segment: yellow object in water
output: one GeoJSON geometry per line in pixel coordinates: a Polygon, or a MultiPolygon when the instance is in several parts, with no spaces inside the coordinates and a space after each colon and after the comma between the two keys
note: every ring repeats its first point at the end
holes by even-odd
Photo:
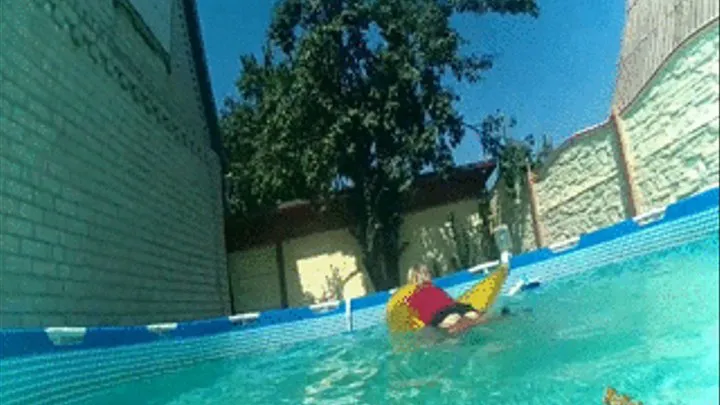
{"type": "Polygon", "coordinates": [[[500,265],[495,271],[462,295],[457,301],[461,303],[472,305],[477,311],[487,311],[495,301],[501,290],[504,283],[508,276],[509,270],[507,265],[500,265]]]}
{"type": "Polygon", "coordinates": [[[390,332],[408,332],[420,329],[425,326],[424,322],[419,319],[416,311],[407,304],[407,299],[414,293],[417,288],[417,284],[408,284],[399,288],[391,297],[386,308],[386,319],[390,332]]]}
{"type": "Polygon", "coordinates": [[[618,393],[615,389],[611,387],[607,387],[605,393],[603,400],[603,405],[643,405],[643,403],[639,401],[636,401],[626,395],[618,393]]]}
{"type": "MultiPolygon", "coordinates": [[[[399,288],[390,299],[386,308],[386,322],[391,333],[416,331],[426,326],[418,317],[416,311],[411,308],[407,303],[407,299],[415,292],[417,285],[413,284],[409,284],[399,288]]],[[[509,270],[507,265],[500,265],[495,271],[474,286],[462,295],[457,301],[461,303],[469,304],[479,311],[487,311],[495,301],[501,290],[504,283],[507,278],[509,270]]]]}

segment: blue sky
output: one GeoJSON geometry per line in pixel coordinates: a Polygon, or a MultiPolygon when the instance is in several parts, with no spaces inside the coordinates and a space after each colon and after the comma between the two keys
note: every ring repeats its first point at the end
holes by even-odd
{"type": "MultiPolygon", "coordinates": [[[[513,134],[520,138],[529,133],[551,135],[556,146],[577,131],[604,121],[610,110],[624,19],[624,0],[539,0],[540,18],[497,16],[459,16],[452,22],[470,43],[464,51],[496,54],[495,65],[478,84],[458,84],[455,89],[461,97],[458,107],[468,123],[480,122],[484,116],[499,109],[517,118],[518,124],[513,134]]],[[[198,8],[214,97],[219,108],[226,96],[236,94],[234,85],[239,73],[239,58],[241,54],[260,53],[274,2],[269,0],[198,0],[198,8]]],[[[455,152],[456,163],[461,164],[479,160],[479,144],[474,135],[469,134],[455,152]]]]}

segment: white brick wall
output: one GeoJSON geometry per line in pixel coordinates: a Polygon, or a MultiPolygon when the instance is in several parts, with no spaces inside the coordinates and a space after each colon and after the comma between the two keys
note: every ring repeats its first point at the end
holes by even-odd
{"type": "MultiPolygon", "coordinates": [[[[136,49],[136,57],[152,57],[144,41],[126,20],[127,16],[109,0],[82,3],[85,13],[78,17],[76,2],[4,0],[0,4],[0,154],[0,327],[21,326],[127,324],[192,319],[228,314],[229,308],[222,217],[219,161],[209,148],[208,133],[171,133],[143,103],[138,103],[116,78],[107,73],[97,55],[119,55],[117,49],[136,49]],[[96,35],[81,23],[74,27],[56,22],[82,20],[83,15],[96,18],[90,26],[105,35],[96,35]],[[80,33],[98,40],[97,47],[77,46],[72,39],[80,33]]],[[[146,92],[159,107],[172,111],[173,94],[183,91],[166,83],[146,92]]],[[[143,62],[148,77],[168,76],[161,63],[143,62]]],[[[121,73],[141,87],[143,82],[142,72],[130,70],[121,73]]],[[[121,62],[111,66],[122,69],[132,65],[121,62]]],[[[199,115],[199,107],[185,113],[199,115]]]]}

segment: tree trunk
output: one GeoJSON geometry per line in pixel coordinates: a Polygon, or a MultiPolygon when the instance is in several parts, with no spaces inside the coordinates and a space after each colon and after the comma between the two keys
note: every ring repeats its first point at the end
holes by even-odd
{"type": "Polygon", "coordinates": [[[384,241],[383,248],[383,261],[386,278],[388,284],[388,288],[393,288],[399,286],[400,282],[400,270],[399,266],[400,252],[399,230],[393,229],[386,232],[383,236],[384,241]]]}
{"type": "Polygon", "coordinates": [[[391,187],[379,188],[373,185],[358,181],[349,201],[351,205],[350,210],[354,213],[356,224],[354,235],[362,250],[364,267],[371,280],[376,291],[382,291],[397,287],[400,283],[399,262],[401,250],[400,226],[402,222],[402,204],[400,193],[391,187]]]}
{"type": "MultiPolygon", "coordinates": [[[[399,260],[399,255],[397,250],[393,243],[383,243],[383,238],[381,235],[371,249],[363,248],[363,263],[376,291],[385,291],[397,287],[400,283],[399,260]]],[[[360,245],[365,245],[362,241],[360,245]]]]}

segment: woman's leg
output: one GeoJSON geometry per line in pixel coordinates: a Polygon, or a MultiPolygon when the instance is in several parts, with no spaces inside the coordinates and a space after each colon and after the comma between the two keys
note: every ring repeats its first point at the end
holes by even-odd
{"type": "Polygon", "coordinates": [[[437,314],[436,320],[432,324],[442,329],[448,329],[457,325],[460,320],[465,319],[474,322],[480,321],[485,313],[484,311],[478,311],[470,305],[461,303],[457,303],[450,307],[449,307],[437,314]]]}
{"type": "Polygon", "coordinates": [[[443,329],[447,329],[455,325],[462,318],[460,314],[455,313],[451,313],[442,320],[438,325],[438,327],[443,329]]]}

